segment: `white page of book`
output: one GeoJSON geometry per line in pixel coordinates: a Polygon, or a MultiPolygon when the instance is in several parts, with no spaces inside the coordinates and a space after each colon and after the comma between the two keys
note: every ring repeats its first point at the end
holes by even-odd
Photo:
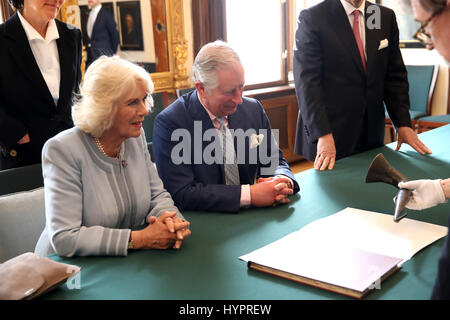
{"type": "Polygon", "coordinates": [[[447,227],[440,226],[405,218],[396,224],[390,215],[350,208],[346,208],[336,214],[314,221],[301,229],[286,236],[281,239],[243,256],[239,257],[242,261],[250,261],[276,269],[357,290],[362,291],[388,271],[392,263],[400,264],[409,259],[416,253],[423,248],[443,237],[447,234],[447,227]]]}

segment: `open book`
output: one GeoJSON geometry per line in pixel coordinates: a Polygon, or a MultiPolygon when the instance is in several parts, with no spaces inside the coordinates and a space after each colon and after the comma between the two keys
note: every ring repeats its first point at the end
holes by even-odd
{"type": "Polygon", "coordinates": [[[402,263],[406,261],[423,248],[443,237],[447,234],[447,227],[435,225],[405,218],[399,223],[393,222],[392,215],[383,214],[350,208],[346,208],[336,214],[314,221],[301,229],[286,236],[281,239],[243,256],[238,258],[247,262],[250,268],[352,297],[361,298],[374,289],[380,289],[382,281],[400,268],[402,263]]]}

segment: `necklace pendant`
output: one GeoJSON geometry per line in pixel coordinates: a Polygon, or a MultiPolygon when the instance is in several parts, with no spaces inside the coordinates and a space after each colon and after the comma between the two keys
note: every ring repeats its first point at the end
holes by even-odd
{"type": "MultiPolygon", "coordinates": [[[[97,147],[100,152],[106,156],[112,158],[117,158],[119,161],[120,163],[120,148],[117,154],[117,156],[113,157],[109,156],[105,151],[102,144],[99,139],[98,137],[91,136],[93,137],[93,140],[97,147]]],[[[127,162],[126,161],[124,160],[121,162],[125,161],[125,163],[127,162]]],[[[126,164],[124,165],[126,168],[126,164]]]]}

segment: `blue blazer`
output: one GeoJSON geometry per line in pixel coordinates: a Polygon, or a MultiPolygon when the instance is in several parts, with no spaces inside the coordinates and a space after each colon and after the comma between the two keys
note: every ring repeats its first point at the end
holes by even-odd
{"type": "Polygon", "coordinates": [[[103,55],[109,56],[113,56],[116,52],[119,44],[119,36],[113,16],[105,9],[102,7],[99,12],[95,21],[90,39],[86,34],[85,44],[87,49],[87,63],[88,65],[94,61],[98,58],[103,55]]]}
{"type": "MultiPolygon", "coordinates": [[[[205,130],[214,129],[213,124],[208,114],[198,99],[196,90],[195,90],[179,98],[156,117],[153,135],[153,151],[158,172],[166,188],[171,194],[177,206],[182,210],[196,210],[230,212],[238,212],[240,208],[241,185],[225,185],[224,169],[222,164],[211,164],[205,163],[202,154],[212,141],[203,141],[195,147],[195,139],[201,139],[205,130]],[[173,162],[171,157],[172,151],[180,143],[186,143],[186,154],[182,153],[191,162],[178,164],[173,162]],[[172,132],[182,127],[190,135],[191,139],[171,141],[172,132]]],[[[249,142],[249,137],[245,137],[245,149],[236,150],[236,158],[245,157],[245,161],[238,161],[239,176],[241,184],[254,184],[256,178],[281,174],[287,176],[294,182],[294,192],[299,192],[299,187],[280,149],[275,154],[278,165],[268,174],[264,171],[269,165],[265,166],[261,163],[266,163],[258,156],[257,161],[250,161],[249,142]]],[[[228,117],[229,129],[241,129],[245,132],[254,128],[256,133],[267,132],[272,133],[270,124],[266,114],[260,103],[253,99],[243,98],[243,103],[238,106],[236,112],[228,117]]],[[[265,134],[263,142],[258,149],[266,142],[269,134],[265,134]]],[[[279,149],[271,133],[270,137],[279,149]]],[[[270,154],[270,143],[268,143],[268,154],[270,154]]],[[[235,137],[235,151],[236,149],[237,141],[235,137]]]]}

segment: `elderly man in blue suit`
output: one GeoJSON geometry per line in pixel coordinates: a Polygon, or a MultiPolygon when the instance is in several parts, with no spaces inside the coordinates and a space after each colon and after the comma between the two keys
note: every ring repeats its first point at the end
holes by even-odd
{"type": "Polygon", "coordinates": [[[244,69],[236,52],[227,44],[221,41],[206,44],[199,52],[194,62],[193,71],[196,90],[181,97],[156,117],[153,136],[153,150],[158,171],[166,189],[170,192],[177,206],[182,210],[198,210],[228,212],[238,212],[240,208],[252,205],[257,207],[270,206],[289,202],[288,196],[299,191],[299,187],[275,140],[267,115],[259,102],[242,96],[244,84],[244,69]]]}
{"type": "Polygon", "coordinates": [[[87,49],[87,67],[94,61],[102,55],[112,56],[118,52],[119,36],[113,16],[101,5],[101,0],[88,0],[88,5],[91,10],[87,21],[85,37],[84,41],[87,49]]]}

